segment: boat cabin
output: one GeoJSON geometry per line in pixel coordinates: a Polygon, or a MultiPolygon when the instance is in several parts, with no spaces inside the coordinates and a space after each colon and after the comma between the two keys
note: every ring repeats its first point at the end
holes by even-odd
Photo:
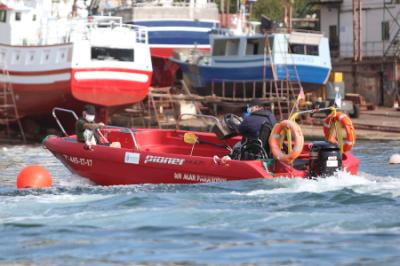
{"type": "Polygon", "coordinates": [[[38,19],[36,13],[31,9],[23,6],[11,7],[4,4],[0,4],[0,44],[17,45],[24,45],[28,43],[31,39],[35,39],[38,25],[38,19]],[[29,31],[25,30],[29,27],[29,31]]]}
{"type": "Polygon", "coordinates": [[[321,55],[325,55],[329,58],[329,48],[327,40],[321,34],[309,33],[302,33],[295,32],[291,33],[275,33],[268,36],[268,40],[263,34],[241,35],[212,35],[211,38],[212,51],[211,53],[212,57],[238,57],[263,56],[265,52],[268,57],[271,53],[276,56],[289,55],[287,54],[318,57],[321,55]]]}

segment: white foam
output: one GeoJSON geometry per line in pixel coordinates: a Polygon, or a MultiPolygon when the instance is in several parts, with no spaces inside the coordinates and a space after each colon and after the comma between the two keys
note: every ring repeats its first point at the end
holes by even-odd
{"type": "Polygon", "coordinates": [[[314,193],[324,193],[324,192],[341,190],[347,188],[352,189],[356,192],[362,194],[371,194],[376,195],[389,193],[394,197],[400,197],[400,179],[391,177],[382,177],[372,176],[361,172],[359,175],[355,176],[345,172],[339,172],[334,175],[324,178],[319,178],[314,180],[299,178],[278,178],[273,181],[279,183],[279,188],[261,189],[243,193],[235,192],[234,194],[253,196],[276,194],[295,193],[307,192],[314,193]]]}

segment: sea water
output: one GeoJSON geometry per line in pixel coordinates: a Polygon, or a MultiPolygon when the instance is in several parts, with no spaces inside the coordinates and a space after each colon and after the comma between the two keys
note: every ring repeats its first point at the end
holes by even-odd
{"type": "Polygon", "coordinates": [[[400,142],[358,142],[353,152],[361,161],[360,172],[356,177],[343,172],[324,179],[315,180],[293,179],[258,180],[192,185],[141,185],[105,187],[93,185],[88,181],[72,174],[46,150],[39,146],[0,146],[0,265],[207,265],[400,265],[400,165],[388,165],[389,156],[400,151],[400,142]],[[53,175],[54,186],[50,189],[30,190],[15,190],[15,178],[24,165],[38,163],[46,167],[53,175]]]}

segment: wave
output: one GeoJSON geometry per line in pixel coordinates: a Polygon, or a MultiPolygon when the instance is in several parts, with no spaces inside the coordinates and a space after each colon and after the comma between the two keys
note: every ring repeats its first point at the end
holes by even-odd
{"type": "Polygon", "coordinates": [[[376,176],[361,172],[359,175],[352,175],[346,172],[341,171],[336,173],[335,175],[324,178],[311,179],[293,178],[278,178],[271,181],[276,183],[274,188],[270,186],[266,189],[258,189],[246,192],[232,192],[241,195],[256,196],[272,194],[300,193],[304,192],[315,193],[323,193],[333,191],[337,191],[345,189],[350,189],[357,193],[373,195],[389,195],[394,198],[400,198],[400,178],[388,176],[376,176]]]}

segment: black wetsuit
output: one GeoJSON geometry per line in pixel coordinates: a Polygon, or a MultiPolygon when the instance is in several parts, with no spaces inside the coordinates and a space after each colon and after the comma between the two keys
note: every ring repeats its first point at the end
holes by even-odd
{"type": "Polygon", "coordinates": [[[263,124],[267,122],[270,127],[271,131],[276,122],[277,122],[274,114],[267,110],[263,109],[252,113],[247,117],[242,122],[239,127],[239,131],[244,138],[251,138],[255,139],[259,137],[260,130],[263,124]]]}

